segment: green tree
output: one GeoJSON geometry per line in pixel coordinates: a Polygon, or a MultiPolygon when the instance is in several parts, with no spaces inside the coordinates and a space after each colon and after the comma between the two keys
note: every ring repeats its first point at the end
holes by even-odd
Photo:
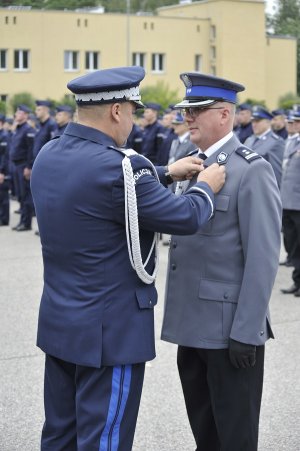
{"type": "Polygon", "coordinates": [[[7,110],[6,103],[7,102],[0,101],[0,114],[2,114],[6,115],[7,110]]]}
{"type": "Polygon", "coordinates": [[[177,90],[170,90],[169,86],[163,81],[158,81],[155,86],[146,86],[141,89],[141,97],[143,103],[153,102],[157,103],[161,105],[164,110],[171,104],[175,104],[179,101],[178,94],[177,90]]]}
{"type": "Polygon", "coordinates": [[[287,93],[279,98],[279,107],[285,109],[283,110],[288,110],[292,109],[293,105],[298,104],[300,104],[300,97],[298,96],[296,96],[292,93],[287,93]]]}
{"type": "Polygon", "coordinates": [[[297,88],[299,96],[300,94],[300,0],[277,0],[278,8],[276,12],[271,16],[267,16],[267,23],[270,30],[272,30],[272,33],[277,34],[283,35],[292,36],[297,38],[297,88]]]}
{"type": "Polygon", "coordinates": [[[12,112],[16,111],[18,105],[23,104],[27,105],[33,112],[35,108],[35,102],[34,98],[31,93],[25,92],[20,92],[22,93],[18,93],[13,96],[12,97],[10,101],[10,105],[12,112]]]}

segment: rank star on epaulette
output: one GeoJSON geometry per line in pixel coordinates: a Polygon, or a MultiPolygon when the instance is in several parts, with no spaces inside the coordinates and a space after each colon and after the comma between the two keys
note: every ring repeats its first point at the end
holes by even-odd
{"type": "Polygon", "coordinates": [[[219,165],[224,164],[225,164],[228,158],[228,154],[222,151],[223,152],[220,152],[217,156],[217,161],[219,165]]]}
{"type": "Polygon", "coordinates": [[[245,148],[238,148],[236,151],[236,153],[245,159],[249,163],[256,159],[262,158],[261,157],[261,156],[255,152],[249,149],[245,148]]]}

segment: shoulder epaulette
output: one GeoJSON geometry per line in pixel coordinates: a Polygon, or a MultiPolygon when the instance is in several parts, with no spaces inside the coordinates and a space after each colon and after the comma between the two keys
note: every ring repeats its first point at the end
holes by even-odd
{"type": "Polygon", "coordinates": [[[239,147],[235,152],[242,157],[249,163],[251,163],[253,160],[262,158],[261,156],[252,150],[247,148],[241,147],[239,147]]]}
{"type": "Polygon", "coordinates": [[[278,135],[273,132],[272,132],[271,136],[277,140],[284,139],[282,138],[278,135]]]}
{"type": "Polygon", "coordinates": [[[120,148],[112,146],[108,146],[109,148],[117,151],[128,157],[131,156],[139,154],[133,149],[130,149],[120,148]]]}

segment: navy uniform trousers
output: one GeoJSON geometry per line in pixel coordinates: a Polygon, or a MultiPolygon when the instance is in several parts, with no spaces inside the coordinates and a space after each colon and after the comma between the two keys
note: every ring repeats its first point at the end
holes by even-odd
{"type": "Polygon", "coordinates": [[[129,365],[108,366],[97,368],[82,366],[66,362],[46,354],[44,391],[45,421],[42,433],[41,446],[41,451],[131,451],[142,390],[144,375],[145,363],[129,365]]]}
{"type": "Polygon", "coordinates": [[[203,349],[178,346],[177,361],[188,417],[197,446],[196,451],[256,451],[258,439],[258,424],[262,393],[264,360],[264,346],[257,346],[256,351],[256,363],[254,367],[237,369],[230,362],[228,349],[203,349]]]}

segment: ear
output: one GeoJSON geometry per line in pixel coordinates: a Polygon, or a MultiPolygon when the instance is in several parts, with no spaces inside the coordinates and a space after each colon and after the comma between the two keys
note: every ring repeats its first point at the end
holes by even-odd
{"type": "Polygon", "coordinates": [[[120,121],[121,106],[120,103],[115,103],[111,105],[111,113],[113,120],[114,120],[119,123],[120,121]]]}

